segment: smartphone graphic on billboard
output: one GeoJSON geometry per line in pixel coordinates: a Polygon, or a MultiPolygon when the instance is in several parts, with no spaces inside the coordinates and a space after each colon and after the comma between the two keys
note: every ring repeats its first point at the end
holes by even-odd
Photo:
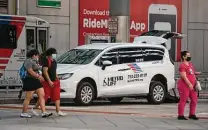
{"type": "MultiPolygon", "coordinates": [[[[168,22],[156,22],[154,25],[154,29],[157,30],[167,31],[171,31],[171,24],[168,22]]],[[[172,49],[171,48],[171,39],[169,39],[165,44],[168,50],[172,49]]]]}
{"type": "MultiPolygon", "coordinates": [[[[149,6],[148,13],[148,30],[161,30],[166,31],[177,32],[177,9],[174,5],[162,4],[152,4],[149,6]]],[[[171,39],[170,41],[166,43],[166,45],[170,53],[171,57],[175,60],[176,60],[176,55],[177,41],[175,39],[171,39]],[[170,45],[167,44],[169,43],[170,45]]]]}

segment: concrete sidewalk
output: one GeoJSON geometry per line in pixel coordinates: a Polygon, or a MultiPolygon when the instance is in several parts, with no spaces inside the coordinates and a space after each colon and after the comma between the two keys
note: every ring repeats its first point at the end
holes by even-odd
{"type": "MultiPolygon", "coordinates": [[[[71,105],[72,104],[66,106],[62,106],[61,110],[70,113],[79,113],[98,114],[118,115],[137,116],[143,117],[158,118],[176,118],[177,114],[177,104],[170,104],[156,105],[138,104],[132,103],[126,104],[128,103],[122,103],[124,104],[113,105],[105,104],[99,105],[85,106],[83,107],[79,106],[79,107],[71,105]]],[[[207,105],[203,103],[201,104],[202,103],[198,104],[196,114],[200,119],[208,119],[208,112],[207,105]]],[[[12,104],[6,104],[4,105],[0,105],[0,109],[8,109],[17,110],[21,111],[22,107],[22,105],[12,104]]],[[[55,107],[53,106],[47,106],[47,110],[55,111],[55,107]]],[[[185,115],[187,115],[189,114],[189,110],[188,103],[185,110],[185,115]]],[[[35,105],[30,105],[29,108],[30,108],[35,105]]]]}
{"type": "Polygon", "coordinates": [[[45,118],[45,119],[39,117],[35,117],[30,119],[24,119],[19,117],[19,112],[20,111],[7,109],[7,110],[0,109],[0,130],[50,130],[105,130],[207,130],[208,128],[208,121],[206,120],[192,121],[193,120],[183,121],[179,121],[175,119],[177,118],[146,118],[138,116],[120,116],[116,115],[96,114],[92,114],[68,113],[68,116],[64,117],[60,117],[54,116],[49,118],[45,118]]]}
{"type": "Polygon", "coordinates": [[[9,91],[7,94],[5,89],[5,91],[2,91],[2,89],[0,89],[1,90],[0,93],[0,104],[19,104],[23,102],[23,99],[25,94],[22,95],[22,99],[18,99],[19,92],[17,91],[9,91]]]}

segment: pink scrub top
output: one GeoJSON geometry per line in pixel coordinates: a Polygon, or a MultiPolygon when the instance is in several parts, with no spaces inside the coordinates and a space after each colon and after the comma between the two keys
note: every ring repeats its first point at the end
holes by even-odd
{"type": "MultiPolygon", "coordinates": [[[[193,63],[189,63],[189,65],[187,65],[183,63],[181,63],[179,68],[179,72],[186,72],[186,75],[188,79],[191,83],[193,86],[194,87],[195,87],[196,81],[195,70],[192,64],[193,63]]],[[[186,87],[184,86],[188,87],[188,86],[182,77],[181,76],[178,82],[178,87],[186,87]]]]}

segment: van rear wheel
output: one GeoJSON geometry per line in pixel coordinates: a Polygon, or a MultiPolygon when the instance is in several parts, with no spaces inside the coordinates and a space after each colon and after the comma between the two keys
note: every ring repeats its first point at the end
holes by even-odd
{"type": "Polygon", "coordinates": [[[147,96],[148,103],[153,104],[160,104],[164,102],[167,94],[165,87],[161,82],[157,81],[152,83],[151,82],[148,98],[147,96]]]}

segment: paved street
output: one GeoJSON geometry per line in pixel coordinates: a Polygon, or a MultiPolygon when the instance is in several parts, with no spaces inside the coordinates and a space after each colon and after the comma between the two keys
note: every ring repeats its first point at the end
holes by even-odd
{"type": "MultiPolygon", "coordinates": [[[[62,108],[69,115],[65,117],[58,117],[54,115],[53,117],[47,119],[43,119],[39,117],[34,117],[31,119],[26,119],[18,118],[21,110],[21,105],[0,105],[0,130],[43,130],[47,129],[54,130],[128,130],[189,130],[208,130],[208,111],[206,102],[200,102],[197,110],[197,114],[200,118],[199,122],[190,120],[186,121],[180,121],[176,120],[177,104],[173,103],[174,104],[153,105],[149,105],[144,102],[125,102],[115,105],[110,104],[106,103],[95,103],[94,105],[87,107],[78,107],[72,104],[73,103],[65,104],[62,108]]],[[[48,106],[47,109],[51,111],[55,111],[53,106],[48,106]]],[[[185,114],[188,115],[188,107],[185,114]]]]}
{"type": "Polygon", "coordinates": [[[178,121],[174,118],[149,118],[151,117],[146,118],[138,116],[124,116],[118,115],[94,114],[72,113],[68,113],[69,115],[65,117],[58,117],[54,116],[50,118],[46,119],[38,118],[40,117],[35,117],[31,119],[23,119],[19,118],[19,111],[15,110],[8,110],[1,109],[0,112],[1,118],[0,122],[1,130],[43,130],[47,129],[54,130],[76,130],[74,129],[85,130],[87,129],[92,130],[147,130],[188,130],[192,129],[195,130],[204,130],[208,129],[208,125],[206,120],[194,121],[178,121]]]}

